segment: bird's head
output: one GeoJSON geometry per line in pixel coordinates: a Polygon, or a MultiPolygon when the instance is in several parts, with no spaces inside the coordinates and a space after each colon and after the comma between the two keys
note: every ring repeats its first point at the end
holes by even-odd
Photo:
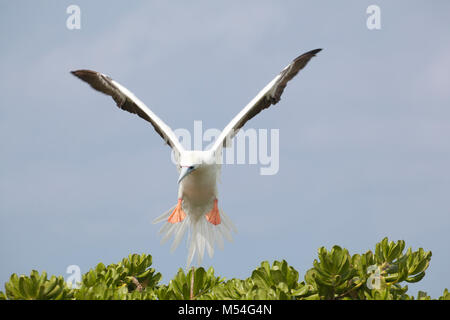
{"type": "Polygon", "coordinates": [[[178,180],[178,184],[187,176],[197,169],[198,167],[194,165],[190,165],[192,166],[181,166],[180,173],[178,180]]]}
{"type": "Polygon", "coordinates": [[[186,177],[203,166],[205,164],[204,153],[200,151],[188,151],[181,155],[179,165],[179,170],[180,174],[178,179],[178,183],[179,183],[186,177]]]}

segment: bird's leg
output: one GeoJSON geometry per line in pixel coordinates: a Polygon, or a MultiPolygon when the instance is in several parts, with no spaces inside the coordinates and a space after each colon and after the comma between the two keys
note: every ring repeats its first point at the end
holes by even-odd
{"type": "Polygon", "coordinates": [[[215,199],[214,201],[213,208],[207,215],[206,213],[206,218],[211,224],[216,225],[220,224],[221,223],[220,212],[219,214],[218,203],[218,199],[215,199]]]}
{"type": "Polygon", "coordinates": [[[179,197],[177,205],[168,219],[168,222],[173,223],[177,223],[183,221],[186,215],[182,208],[182,199],[180,198],[179,197]]]}

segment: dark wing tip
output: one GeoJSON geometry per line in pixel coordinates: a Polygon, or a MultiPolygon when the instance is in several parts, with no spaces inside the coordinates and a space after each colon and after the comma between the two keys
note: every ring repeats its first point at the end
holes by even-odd
{"type": "Polygon", "coordinates": [[[309,57],[307,58],[309,59],[313,57],[323,49],[321,48],[317,48],[319,49],[315,49],[302,54],[293,60],[296,61],[301,60],[303,58],[309,57]]]}
{"type": "Polygon", "coordinates": [[[316,56],[316,54],[323,50],[321,49],[323,48],[319,48],[317,49],[311,50],[300,55],[293,60],[291,65],[293,64],[299,66],[299,70],[303,68],[308,62],[310,59],[316,56]]]}
{"type": "MultiPolygon", "coordinates": [[[[115,94],[117,90],[110,82],[110,78],[98,72],[90,70],[83,69],[81,70],[70,71],[70,73],[83,81],[87,83],[94,89],[108,95],[112,96],[116,101],[115,94]]],[[[120,102],[115,101],[118,103],[120,102]]],[[[122,104],[123,102],[119,103],[122,104]]]]}
{"type": "Polygon", "coordinates": [[[315,55],[321,51],[322,51],[321,47],[320,49],[316,49],[303,53],[293,60],[295,61],[299,60],[305,57],[311,58],[315,56],[315,55]]]}
{"type": "Polygon", "coordinates": [[[310,51],[304,54],[310,54],[314,55],[318,53],[324,49],[321,48],[317,48],[319,49],[315,49],[310,51]]]}
{"type": "Polygon", "coordinates": [[[82,69],[83,70],[78,70],[70,71],[71,74],[83,80],[86,80],[87,77],[90,77],[97,76],[98,73],[96,72],[95,71],[82,69]]]}

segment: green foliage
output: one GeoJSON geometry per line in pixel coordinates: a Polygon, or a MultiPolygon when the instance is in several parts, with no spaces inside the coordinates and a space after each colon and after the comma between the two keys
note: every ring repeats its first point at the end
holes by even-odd
{"type": "Polygon", "coordinates": [[[438,299],[441,300],[450,300],[450,293],[447,288],[446,290],[445,288],[443,295],[438,299]]]}
{"type": "Polygon", "coordinates": [[[152,256],[143,254],[141,255],[133,254],[125,258],[119,263],[106,266],[101,262],[95,268],[90,270],[83,275],[80,288],[74,291],[74,298],[80,300],[118,300],[141,299],[153,299],[157,298],[154,291],[158,283],[162,277],[160,273],[156,273],[154,268],[150,268],[152,261],[152,256]]]}
{"type": "Polygon", "coordinates": [[[24,275],[18,276],[15,274],[11,274],[10,281],[5,284],[5,293],[0,292],[0,299],[21,300],[55,300],[70,299],[73,297],[73,293],[68,286],[62,276],[57,277],[53,275],[49,280],[45,271],[40,275],[38,271],[33,270],[29,277],[24,275]]]}
{"type": "Polygon", "coordinates": [[[294,299],[304,296],[308,293],[309,289],[303,282],[298,282],[299,276],[298,272],[285,261],[274,261],[271,267],[267,261],[262,262],[260,267],[253,271],[251,277],[245,280],[233,279],[219,284],[208,296],[208,298],[226,300],[230,299],[235,300],[279,300],[294,299]]]}
{"type": "MultiPolygon", "coordinates": [[[[325,299],[342,300],[364,299],[369,300],[431,300],[426,292],[419,291],[416,298],[407,294],[408,288],[406,284],[420,281],[424,276],[431,259],[431,253],[419,248],[416,252],[409,248],[405,251],[405,241],[392,242],[385,238],[380,243],[376,244],[374,252],[368,251],[363,254],[350,254],[347,249],[335,245],[329,250],[321,246],[318,251],[318,258],[313,261],[312,268],[306,271],[303,281],[300,281],[298,272],[284,260],[271,263],[264,261],[245,279],[234,279],[226,280],[214,274],[214,269],[194,268],[185,271],[180,269],[172,280],[166,285],[160,284],[161,274],[151,268],[152,256],[144,254],[132,254],[118,263],[105,266],[102,262],[84,274],[78,288],[71,288],[61,276],[48,279],[45,271],[41,274],[33,270],[29,276],[13,274],[5,286],[5,292],[0,292],[0,300],[30,299],[121,300],[147,300],[151,299],[170,300],[216,299],[225,300],[265,300],[269,299],[280,300],[321,300],[325,299]]],[[[446,289],[439,299],[450,300],[450,292],[446,289]]]]}
{"type": "Polygon", "coordinates": [[[211,266],[206,272],[204,268],[201,267],[196,269],[191,268],[187,274],[180,268],[174,279],[169,282],[168,286],[162,286],[157,293],[158,299],[171,300],[186,300],[205,299],[211,293],[212,289],[218,286],[224,280],[214,275],[214,270],[211,266]]]}
{"type": "Polygon", "coordinates": [[[319,260],[314,260],[312,269],[308,270],[305,276],[306,283],[312,286],[312,287],[320,299],[331,299],[345,295],[346,293],[354,284],[355,279],[352,277],[356,274],[356,270],[351,265],[351,258],[347,250],[335,245],[330,252],[323,247],[319,248],[318,252],[319,260]]]}

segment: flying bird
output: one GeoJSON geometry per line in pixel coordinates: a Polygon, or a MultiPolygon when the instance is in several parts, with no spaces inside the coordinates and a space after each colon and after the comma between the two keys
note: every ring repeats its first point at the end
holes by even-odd
{"type": "Polygon", "coordinates": [[[173,150],[179,175],[178,181],[178,197],[176,205],[154,220],[154,223],[165,222],[160,231],[163,243],[173,236],[172,250],[176,249],[183,237],[187,229],[189,229],[187,265],[190,265],[196,253],[197,263],[201,264],[206,249],[211,258],[216,244],[223,249],[223,238],[232,241],[231,233],[237,230],[229,218],[219,206],[217,182],[220,174],[221,162],[223,148],[229,145],[230,141],[244,124],[263,110],[278,103],[287,84],[321,49],[315,49],[300,55],[287,66],[271,81],[238,113],[224,129],[210,148],[204,151],[185,150],[170,127],[157,116],[129,90],[105,74],[90,70],[78,70],[70,72],[75,76],[86,82],[94,89],[112,97],[119,108],[137,115],[150,123],[156,131],[173,150]]]}

